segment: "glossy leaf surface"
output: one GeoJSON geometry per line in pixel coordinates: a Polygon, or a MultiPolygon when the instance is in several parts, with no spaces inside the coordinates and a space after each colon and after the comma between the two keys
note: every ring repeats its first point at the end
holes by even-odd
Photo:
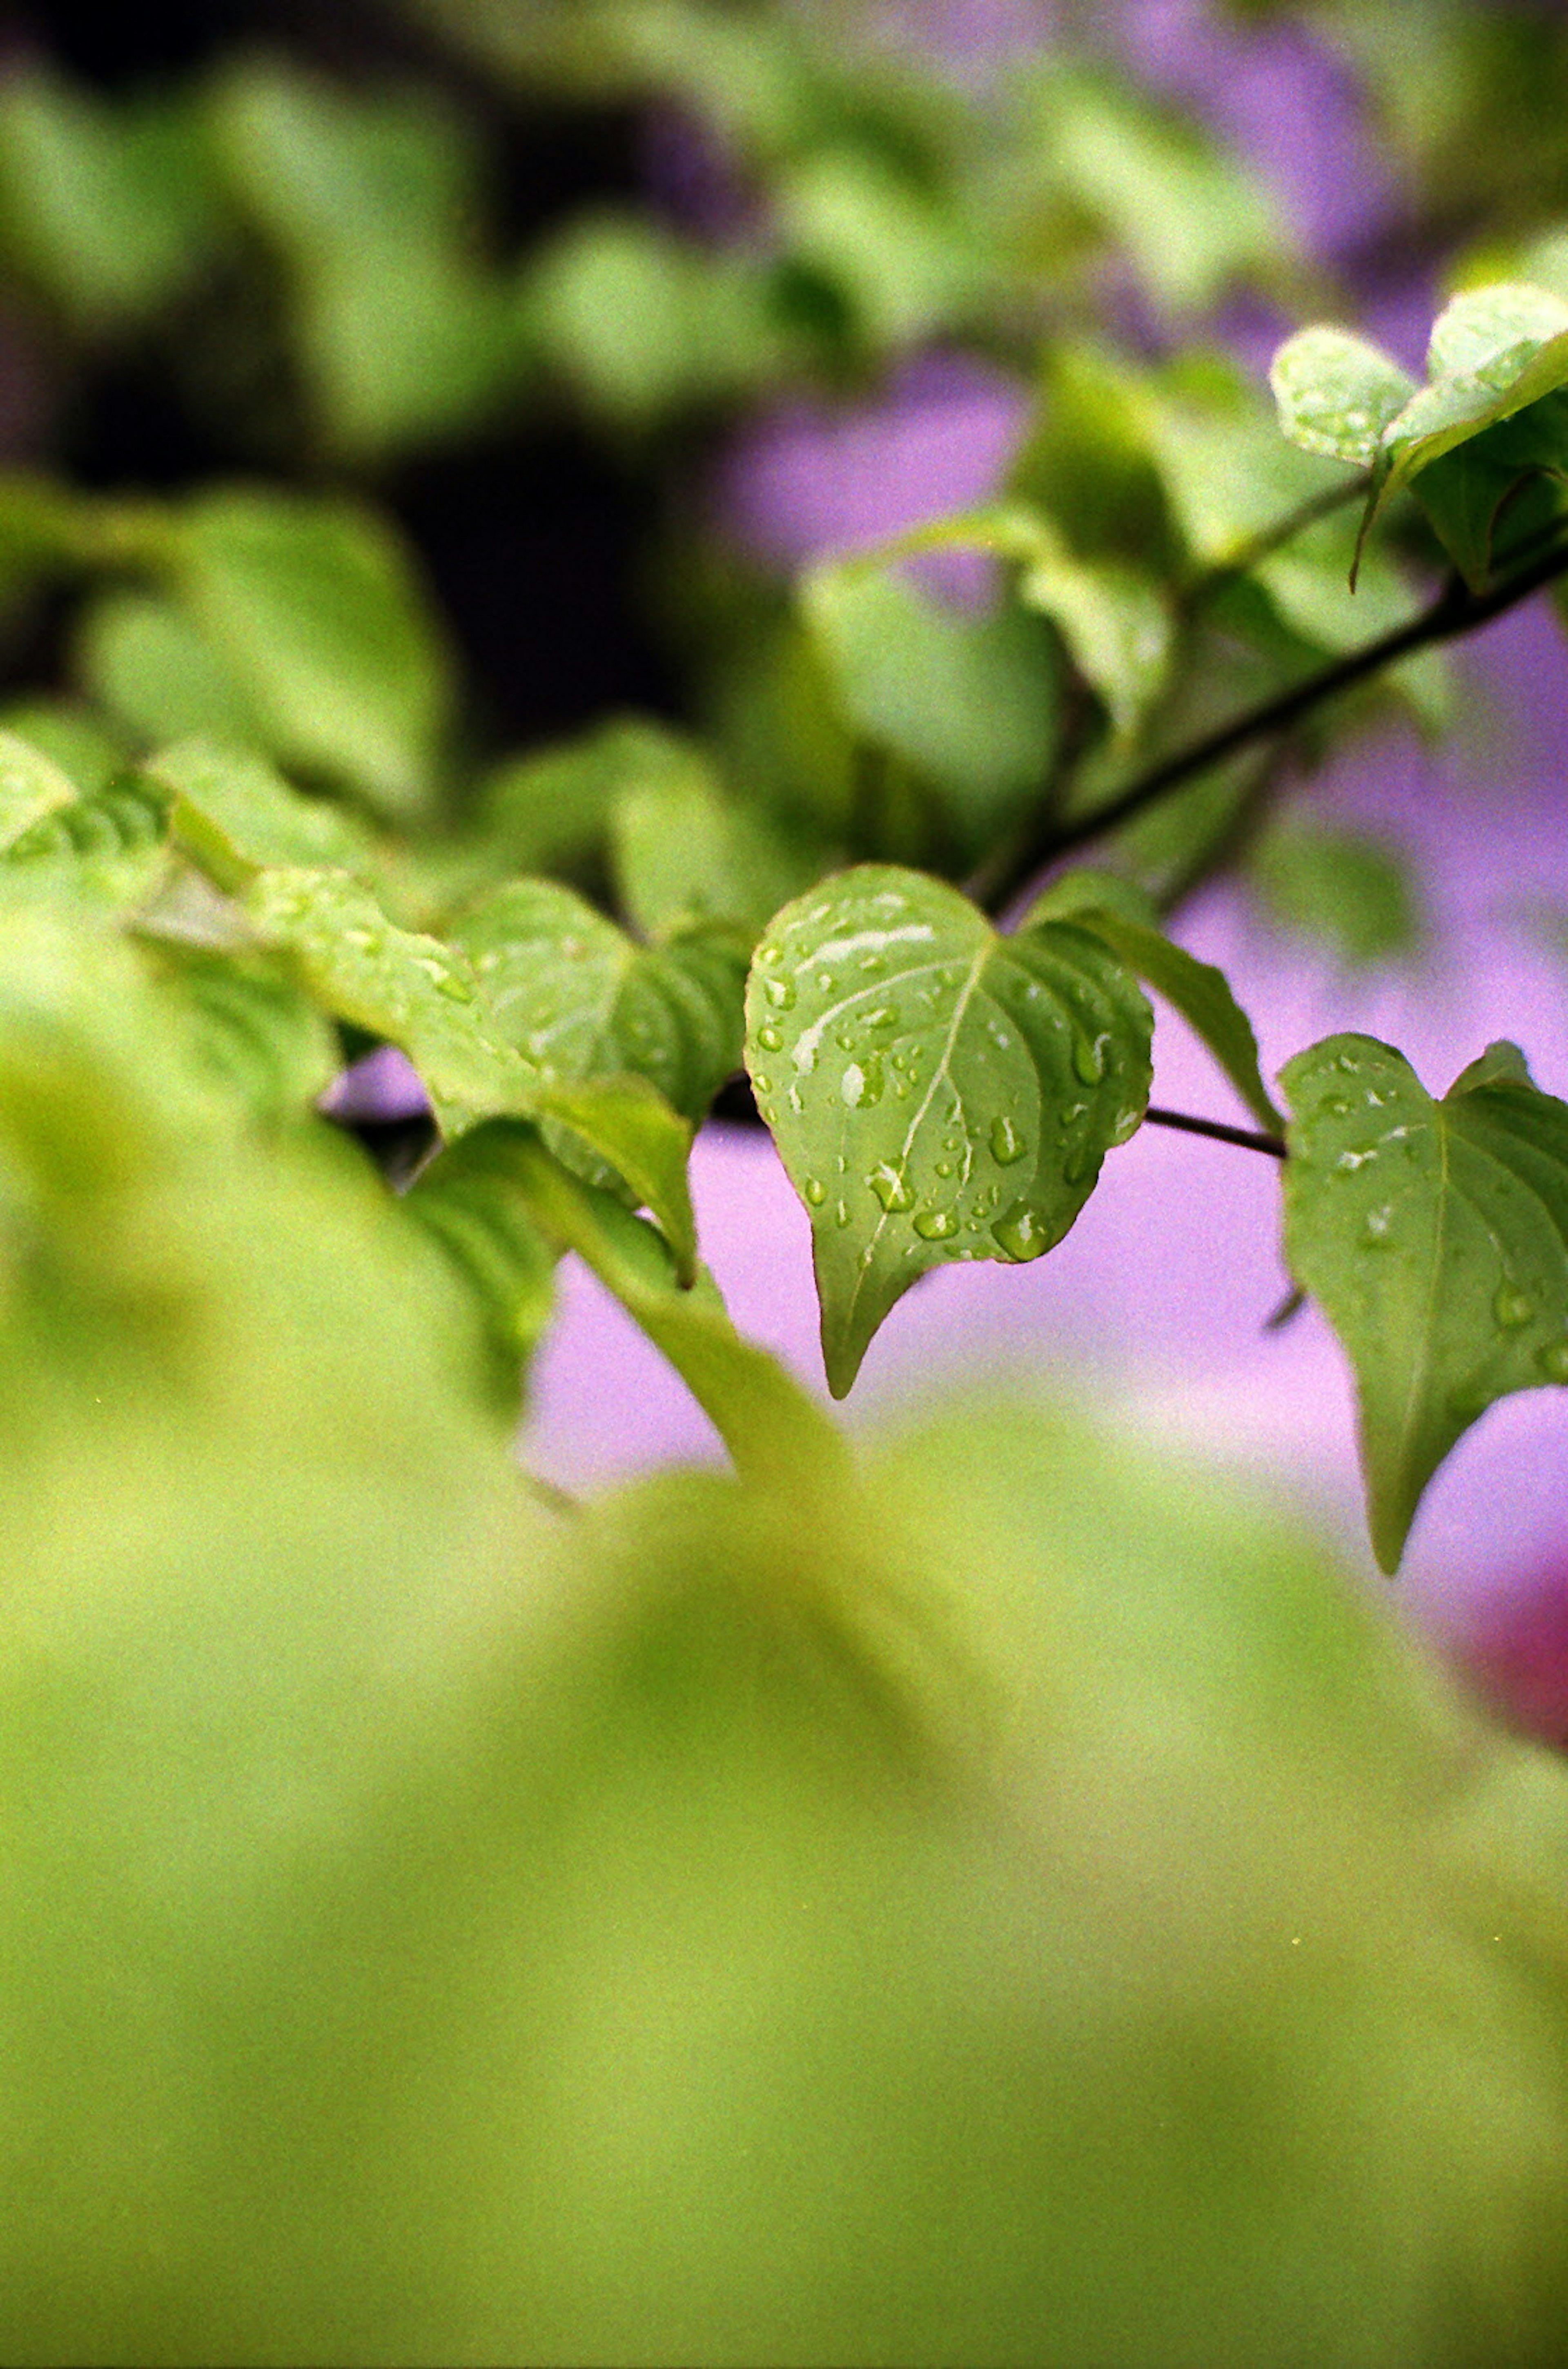
{"type": "Polygon", "coordinates": [[[1293,1116],[1285,1178],[1285,1242],[1292,1275],[1322,1305],[1350,1359],[1357,1385],[1362,1459],[1373,1543],[1383,1568],[1394,1570],[1426,1482],[1463,1432],[1500,1396],[1568,1379],[1568,1105],[1535,1088],[1515,1047],[1495,1045],[1435,1102],[1400,1053],[1367,1036],[1339,1036],[1296,1057],[1281,1074],[1293,1116]]]}
{"type": "Polygon", "coordinates": [[[759,1104],[811,1219],[825,1364],[835,1396],[845,1394],[883,1318],[925,1270],[943,1262],[985,1257],[1021,1264],[1045,1253],[1069,1229],[1093,1186],[1104,1151],[1135,1131],[1148,1099],[1151,1018],[1142,995],[1101,939],[1064,922],[1003,939],[958,891],[896,867],[864,866],[830,880],[777,916],[757,952],[747,993],[747,1060],[759,1104]]]}
{"type": "Polygon", "coordinates": [[[1105,901],[1104,878],[1092,873],[1065,876],[1042,895],[1020,926],[1023,933],[1055,920],[1070,920],[1105,941],[1129,970],[1178,1011],[1210,1051],[1242,1099],[1265,1129],[1275,1133],[1285,1126],[1262,1078],[1256,1038],[1251,1024],[1219,969],[1196,958],[1153,926],[1151,921],[1128,909],[1128,900],[1105,901]]]}
{"type": "Polygon", "coordinates": [[[713,932],[690,935],[660,949],[639,945],[573,891],[554,882],[532,880],[512,883],[475,907],[450,932],[450,942],[471,961],[497,1031],[550,1080],[578,1080],[623,1070],[643,1074],[689,1121],[701,1122],[719,1088],[739,1064],[747,955],[737,940],[713,932]]]}

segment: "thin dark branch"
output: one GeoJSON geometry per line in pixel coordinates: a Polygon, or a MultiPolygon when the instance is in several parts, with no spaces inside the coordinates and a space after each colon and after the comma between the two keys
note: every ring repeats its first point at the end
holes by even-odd
{"type": "Polygon", "coordinates": [[[1282,1162],[1287,1156],[1287,1146],[1281,1139],[1274,1135],[1150,1105],[1144,1114],[1147,1123],[1203,1137],[1261,1152],[1282,1162]]]}
{"type": "Polygon", "coordinates": [[[982,900],[990,911],[1002,910],[1033,884],[1035,877],[1061,856],[1087,844],[1256,741],[1280,738],[1315,708],[1411,653],[1476,630],[1568,572],[1568,539],[1561,539],[1499,585],[1476,593],[1454,577],[1428,608],[1404,624],[1334,661],[1194,744],[1162,760],[1094,810],[1066,821],[1046,821],[1013,853],[1005,871],[983,883],[982,900]]]}

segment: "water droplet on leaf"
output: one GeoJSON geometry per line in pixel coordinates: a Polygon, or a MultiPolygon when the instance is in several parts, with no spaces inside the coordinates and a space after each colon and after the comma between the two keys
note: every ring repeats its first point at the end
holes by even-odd
{"type": "Polygon", "coordinates": [[[850,1064],[844,1070],[841,1083],[841,1094],[845,1104],[852,1108],[863,1108],[875,1104],[880,1099],[883,1089],[882,1065],[879,1056],[869,1052],[862,1062],[850,1064]]]}
{"type": "Polygon", "coordinates": [[[1025,1146],[1020,1132],[1011,1117],[1001,1114],[992,1120],[990,1134],[990,1148],[993,1158],[999,1165],[1012,1165],[1024,1156],[1025,1146]]]}
{"type": "Polygon", "coordinates": [[[926,1210],[914,1219],[914,1231],[923,1240],[933,1242],[955,1237],[960,1230],[959,1219],[951,1209],[926,1210]]]}
{"type": "Polygon", "coordinates": [[[866,1182],[886,1212],[894,1213],[906,1211],[912,1207],[914,1197],[902,1170],[889,1162],[881,1162],[867,1174],[866,1182]]]}
{"type": "Polygon", "coordinates": [[[1049,1246],[1048,1230],[1037,1214],[1025,1206],[1020,1206],[997,1221],[990,1229],[992,1237],[1008,1260],[1013,1263],[1029,1263],[1042,1255],[1049,1246]]]}
{"type": "Polygon", "coordinates": [[[1528,1296],[1505,1281],[1496,1291],[1493,1304],[1494,1316],[1498,1325],[1505,1329],[1516,1329],[1528,1322],[1535,1312],[1535,1303],[1528,1296]]]}

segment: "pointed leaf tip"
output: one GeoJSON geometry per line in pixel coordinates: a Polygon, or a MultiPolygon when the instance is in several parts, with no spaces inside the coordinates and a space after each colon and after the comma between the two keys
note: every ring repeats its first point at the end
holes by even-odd
{"type": "Polygon", "coordinates": [[[823,884],[777,916],[758,950],[748,989],[747,1059],[759,1106],[811,1219],[825,1365],[834,1396],[847,1393],[878,1325],[917,1278],[937,1264],[986,1258],[1020,1265],[1040,1256],[1066,1234],[1094,1185],[1105,1150],[1135,1131],[1148,1102],[1151,1015],[1140,991],[1103,940],[1067,922],[1003,939],[964,896],[929,876],[890,866],[864,866],[823,884]]]}
{"type": "Polygon", "coordinates": [[[1369,1037],[1341,1035],[1310,1048],[1287,1065],[1281,1081],[1293,1113],[1284,1184],[1286,1251],[1292,1275],[1322,1306],[1351,1362],[1357,1388],[1362,1458],[1372,1542],[1382,1569],[1395,1571],[1426,1484],[1459,1438],[1496,1399],[1522,1389],[1568,1382],[1568,1106],[1533,1085],[1516,1047],[1494,1045],[1436,1102],[1398,1051],[1369,1037]]]}

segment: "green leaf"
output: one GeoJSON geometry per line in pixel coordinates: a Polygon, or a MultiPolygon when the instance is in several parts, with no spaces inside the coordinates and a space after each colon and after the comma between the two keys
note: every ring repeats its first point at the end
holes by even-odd
{"type": "Polygon", "coordinates": [[[344,783],[388,818],[406,821],[429,808],[450,694],[444,653],[402,546],[381,518],[349,501],[255,489],[206,493],[187,510],[179,526],[178,594],[190,617],[213,646],[262,724],[269,750],[284,763],[344,783]]]}
{"type": "Polygon", "coordinates": [[[497,396],[521,359],[509,285],[472,253],[480,166],[468,125],[442,105],[434,88],[348,92],[274,61],[250,60],[228,71],[208,99],[213,153],[248,218],[280,253],[299,292],[297,333],[313,405],[328,441],[338,452],[363,457],[469,423],[497,396]]]}
{"type": "Polygon", "coordinates": [[[341,1065],[336,1033],[314,1003],[264,962],[161,938],[143,946],[148,966],[188,1019],[195,1063],[227,1093],[237,1095],[258,1119],[271,1127],[301,1118],[329,1084],[341,1065]]]}
{"type": "Polygon", "coordinates": [[[21,834],[0,857],[0,896],[40,897],[116,914],[127,914],[155,892],[169,871],[171,858],[163,807],[133,782],[118,778],[97,793],[61,805],[21,834]]]}
{"type": "Polygon", "coordinates": [[[1302,450],[1367,467],[1375,462],[1383,431],[1416,391],[1413,379],[1378,348],[1342,329],[1320,325],[1298,332],[1276,351],[1269,374],[1284,434],[1302,450]]]}
{"type": "Polygon", "coordinates": [[[1080,560],[1061,547],[1043,548],[1019,578],[1018,596],[1024,604],[1049,616],[1059,628],[1078,671],[1104,703],[1116,738],[1131,738],[1165,686],[1174,652],[1174,628],[1170,605],[1156,583],[1137,566],[1115,559],[1080,560]]]}
{"type": "Polygon", "coordinates": [[[11,64],[0,87],[0,220],[6,243],[29,277],[56,303],[91,329],[138,320],[184,289],[211,254],[218,218],[195,124],[185,107],[158,100],[109,108],[40,66],[11,64]]]}
{"type": "Polygon", "coordinates": [[[798,1495],[844,1477],[848,1456],[841,1436],[815,1401],[773,1356],[735,1331],[713,1277],[703,1268],[685,1282],[666,1240],[613,1197],[576,1176],[553,1158],[533,1130],[499,1121],[486,1132],[496,1146],[496,1169],[509,1173],[533,1219],[555,1242],[581,1257],[677,1371],[718,1432],[741,1473],[798,1495]]]}
{"type": "Polygon", "coordinates": [[[57,763],[12,730],[0,730],[0,853],[9,848],[36,824],[56,809],[75,803],[78,794],[75,784],[57,763]]]}
{"type": "Polygon", "coordinates": [[[623,1070],[646,1076],[684,1118],[700,1124],[720,1086],[739,1064],[747,951],[736,939],[715,932],[690,935],[661,948],[640,946],[570,889],[546,881],[520,881],[504,887],[463,917],[449,933],[450,942],[474,964],[496,1031],[537,1066],[543,1078],[574,1081],[623,1070]]]}
{"type": "Polygon", "coordinates": [[[1285,1244],[1292,1275],[1322,1306],[1350,1359],[1357,1385],[1361,1451],[1373,1545],[1384,1570],[1395,1569],[1425,1484],[1462,1433],[1500,1396],[1568,1379],[1568,1105],[1535,1089],[1517,1048],[1497,1044],[1435,1103],[1399,1052],[1370,1038],[1348,1034],[1325,1040],[1288,1063],[1281,1081],[1294,1115],[1285,1176],[1285,1244]]]}
{"type": "Polygon", "coordinates": [[[237,893],[262,869],[330,866],[349,871],[364,864],[369,838],[354,819],[326,801],[299,794],[264,757],[197,738],[160,750],[143,762],[139,772],[171,798],[170,829],[174,841],[222,888],[237,893]]]}
{"type": "Polygon", "coordinates": [[[1455,296],[1434,326],[1428,356],[1428,381],[1385,427],[1380,440],[1376,475],[1363,532],[1371,525],[1395,494],[1439,460],[1568,384],[1568,305],[1544,290],[1505,282],[1455,296]]]}
{"type": "Polygon", "coordinates": [[[520,309],[524,338],[542,361],[579,388],[591,406],[612,422],[632,428],[647,426],[677,406],[725,396],[776,365],[783,352],[777,330],[765,315],[759,275],[750,267],[659,227],[643,216],[603,211],[575,221],[531,258],[521,290],[520,309]]]}
{"type": "Polygon", "coordinates": [[[570,740],[502,763],[485,782],[478,807],[484,835],[494,848],[497,872],[502,875],[583,863],[596,853],[608,833],[612,814],[624,798],[646,787],[681,788],[693,780],[706,781],[712,772],[700,749],[691,740],[649,719],[613,718],[570,740]]]}
{"type": "Polygon", "coordinates": [[[1068,200],[1108,234],[1117,254],[1130,257],[1141,280],[1161,305],[1181,314],[1210,307],[1241,277],[1276,276],[1290,242],[1264,187],[1228,152],[1187,119],[1162,109],[1108,75],[1058,67],[1040,79],[1036,142],[1043,171],[1068,200]]]}
{"type": "Polygon", "coordinates": [[[513,1173],[514,1123],[489,1121],[441,1150],[401,1197],[401,1209],[437,1239],[477,1300],[492,1352],[498,1399],[515,1415],[521,1376],[548,1327],[555,1305],[555,1273],[559,1253],[532,1220],[513,1173]]]}
{"type": "Polygon", "coordinates": [[[154,743],[200,733],[240,743],[259,743],[271,737],[259,708],[247,694],[235,670],[174,597],[162,592],[114,586],[88,602],[78,622],[74,637],[74,674],[86,693],[144,742],[154,743]]]}
{"type": "Polygon", "coordinates": [[[648,780],[625,789],[616,801],[612,822],[613,867],[620,903],[636,928],[656,940],[703,923],[728,924],[753,941],[769,918],[815,876],[817,867],[808,853],[789,843],[765,815],[726,797],[708,767],[693,768],[690,775],[648,780]]]}
{"type": "Polygon", "coordinates": [[[486,1117],[507,1112],[534,1114],[540,1082],[538,1071],[492,1031],[468,960],[431,937],[395,928],[370,890],[344,871],[280,867],[257,873],[245,892],[244,905],[265,941],[286,951],[308,990],[326,1011],[406,1051],[429,1092],[443,1133],[453,1137],[486,1117]]]}
{"type": "Polygon", "coordinates": [[[1052,635],[1044,622],[1010,604],[979,614],[944,608],[877,560],[853,559],[820,565],[807,577],[802,592],[804,613],[830,673],[844,718],[857,733],[906,761],[935,789],[967,853],[977,853],[1042,790],[1059,737],[1059,667],[1052,635]]]}
{"type": "Polygon", "coordinates": [[[662,1228],[680,1283],[690,1288],[697,1276],[697,1241],[688,1175],[692,1132],[647,1079],[632,1073],[540,1085],[535,1104],[541,1116],[565,1130],[624,1184],[633,1206],[647,1207],[662,1228]]]}
{"type": "Polygon", "coordinates": [[[1365,831],[1328,829],[1308,818],[1288,817],[1269,826],[1250,852],[1245,870],[1272,919],[1289,930],[1333,949],[1340,960],[1354,969],[1411,955],[1423,940],[1422,916],[1408,857],[1399,846],[1365,831]]]}
{"type": "Polygon", "coordinates": [[[903,347],[975,313],[994,273],[986,244],[975,237],[956,209],[943,203],[879,157],[841,150],[819,151],[784,172],[777,192],[781,234],[791,257],[824,279],[845,304],[861,339],[875,350],[903,347]]]}
{"type": "Polygon", "coordinates": [[[548,1082],[497,1029],[468,959],[436,939],[394,927],[371,892],[342,871],[279,868],[254,876],[244,904],[266,940],[288,951],[313,996],[334,1015],[402,1048],[421,1076],[444,1136],[455,1138],[483,1119],[505,1114],[555,1120],[623,1180],[638,1204],[649,1207],[668,1232],[674,1255],[684,1271],[695,1264],[695,1234],[686,1173],[692,1131],[645,1078],[624,1075],[572,1082],[548,1082]]]}
{"type": "Polygon", "coordinates": [[[0,707],[0,729],[16,736],[57,767],[78,794],[92,795],[105,790],[115,777],[127,770],[129,752],[123,741],[97,715],[68,700],[31,696],[0,707]]]}
{"type": "Polygon", "coordinates": [[[777,916],[758,950],[748,990],[747,1060],[761,1109],[811,1219],[826,1368],[834,1396],[845,1394],[880,1323],[902,1294],[932,1265],[955,1259],[1032,1260],[1061,1240],[1093,1189],[1105,1150],[1135,1131],[1148,1100],[1151,1018],[1144,999],[1100,939],[1070,923],[1049,923],[1019,937],[1001,938],[967,898],[927,876],[867,865],[828,881],[777,916]]]}
{"type": "Polygon", "coordinates": [[[1020,934],[1057,920],[1071,921],[1104,940],[1129,971],[1177,1010],[1203,1041],[1259,1124],[1272,1134],[1282,1132],[1285,1122],[1268,1093],[1262,1076],[1255,1034],[1219,969],[1197,959],[1129,909],[1125,894],[1111,905],[1104,902],[1104,876],[1090,872],[1067,876],[1038,899],[1020,925],[1020,934]]]}

